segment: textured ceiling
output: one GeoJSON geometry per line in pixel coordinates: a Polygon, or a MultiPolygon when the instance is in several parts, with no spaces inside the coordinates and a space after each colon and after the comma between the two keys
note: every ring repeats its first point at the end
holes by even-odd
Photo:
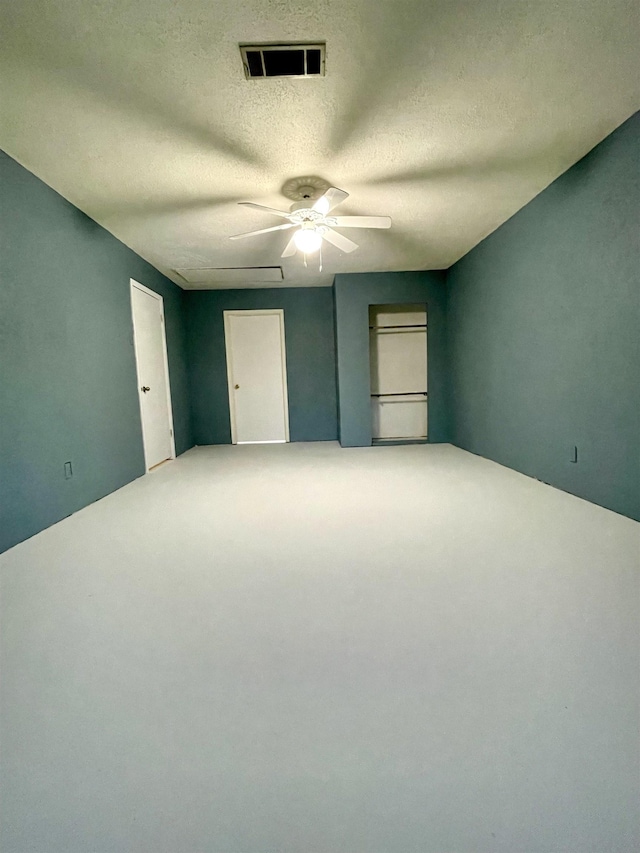
{"type": "Polygon", "coordinates": [[[284,0],[18,0],[3,5],[0,62],[3,92],[0,146],[183,287],[175,268],[283,265],[286,286],[331,283],[335,272],[447,268],[640,107],[639,9],[635,0],[284,0]],[[394,219],[391,231],[349,231],[361,248],[349,256],[328,245],[324,254],[324,275],[303,267],[300,257],[279,261],[287,235],[276,233],[231,243],[229,235],[280,223],[277,219],[234,203],[245,199],[287,209],[281,189],[286,179],[305,174],[319,175],[351,194],[337,214],[388,214],[394,219]],[[288,40],[327,41],[326,78],[246,81],[237,44],[249,41],[279,42],[288,40]]]}

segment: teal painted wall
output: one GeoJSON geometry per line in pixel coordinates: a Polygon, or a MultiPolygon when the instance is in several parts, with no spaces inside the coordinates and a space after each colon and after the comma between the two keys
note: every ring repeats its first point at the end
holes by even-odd
{"type": "Polygon", "coordinates": [[[284,310],[290,430],[291,441],[312,441],[335,440],[337,435],[334,326],[332,289],[327,287],[310,288],[282,288],[197,291],[186,293],[189,358],[189,371],[194,438],[196,444],[229,444],[231,439],[223,311],[280,308],[284,310]]]}
{"type": "Polygon", "coordinates": [[[392,303],[427,303],[427,317],[429,442],[449,442],[446,324],[446,302],[445,273],[441,271],[391,272],[340,274],[336,276],[334,286],[336,327],[340,441],[343,446],[371,446],[372,436],[370,385],[369,326],[369,305],[392,303]]]}
{"type": "Polygon", "coordinates": [[[128,279],[135,278],[164,297],[176,445],[178,454],[191,446],[184,339],[182,291],[96,223],[4,153],[0,152],[0,232],[2,236],[0,275],[0,552],[144,474],[144,467],[128,279]],[[64,462],[72,461],[73,478],[64,479],[64,462]]]}
{"type": "Polygon", "coordinates": [[[447,272],[454,441],[459,446],[640,521],[640,114],[636,114],[447,272]],[[574,446],[578,447],[578,464],[571,462],[574,446]]]}

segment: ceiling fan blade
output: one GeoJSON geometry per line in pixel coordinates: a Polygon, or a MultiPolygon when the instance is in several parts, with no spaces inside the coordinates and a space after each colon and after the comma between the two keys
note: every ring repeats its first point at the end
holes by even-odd
{"type": "Polygon", "coordinates": [[[341,250],[348,253],[358,249],[358,244],[341,234],[329,228],[322,232],[322,237],[329,242],[341,250]]]}
{"type": "Polygon", "coordinates": [[[250,202],[239,202],[239,204],[250,207],[276,215],[280,217],[288,219],[290,217],[290,213],[285,211],[281,211],[273,208],[250,202]]]}
{"type": "Polygon", "coordinates": [[[234,240],[280,230],[287,229],[295,227],[295,223],[287,223],[281,225],[253,231],[231,236],[229,239],[234,240]]]}
{"type": "Polygon", "coordinates": [[[391,228],[391,218],[387,216],[339,216],[335,218],[337,227],[372,228],[391,228]]]}
{"type": "Polygon", "coordinates": [[[311,209],[325,214],[332,210],[349,196],[349,193],[334,187],[330,187],[323,195],[314,202],[311,209]]]}
{"type": "Polygon", "coordinates": [[[297,249],[295,242],[295,234],[289,241],[286,246],[282,253],[281,258],[290,257],[296,253],[297,249]]]}

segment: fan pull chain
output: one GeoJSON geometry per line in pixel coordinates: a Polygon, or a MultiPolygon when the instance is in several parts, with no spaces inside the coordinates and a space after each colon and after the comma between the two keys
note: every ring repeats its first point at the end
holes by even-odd
{"type": "Polygon", "coordinates": [[[304,267],[307,268],[307,257],[306,252],[303,252],[304,262],[304,267]]]}
{"type": "Polygon", "coordinates": [[[323,271],[322,270],[322,243],[319,248],[319,272],[323,271]]]}

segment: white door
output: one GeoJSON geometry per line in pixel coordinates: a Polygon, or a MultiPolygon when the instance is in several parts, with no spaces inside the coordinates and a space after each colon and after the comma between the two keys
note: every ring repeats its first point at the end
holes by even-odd
{"type": "Polygon", "coordinates": [[[426,309],[424,305],[379,305],[370,307],[370,345],[371,367],[372,433],[373,440],[414,439],[425,439],[427,435],[427,348],[426,309]]]}
{"type": "Polygon", "coordinates": [[[225,311],[224,315],[227,367],[229,390],[232,442],[236,444],[253,443],[276,443],[289,441],[289,432],[284,331],[284,314],[282,309],[259,311],[225,311]]]}
{"type": "Polygon", "coordinates": [[[145,461],[147,471],[164,461],[175,457],[172,416],[162,297],[131,279],[131,295],[135,350],[145,461]]]}

